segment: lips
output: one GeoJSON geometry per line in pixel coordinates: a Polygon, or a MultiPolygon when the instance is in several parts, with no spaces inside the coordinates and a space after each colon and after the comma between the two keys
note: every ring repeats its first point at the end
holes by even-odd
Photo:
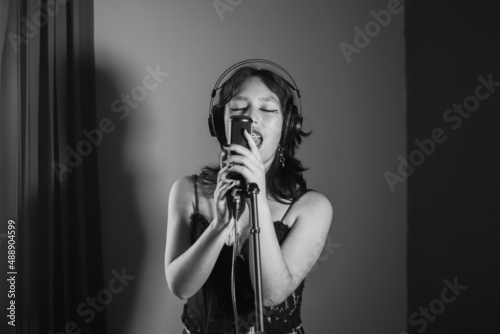
{"type": "Polygon", "coordinates": [[[263,137],[261,133],[257,130],[252,128],[252,132],[251,135],[254,141],[258,148],[262,145],[263,139],[263,137]]]}

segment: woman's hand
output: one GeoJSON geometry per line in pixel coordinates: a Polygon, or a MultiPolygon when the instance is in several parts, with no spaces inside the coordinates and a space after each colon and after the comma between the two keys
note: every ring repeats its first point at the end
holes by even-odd
{"type": "Polygon", "coordinates": [[[214,192],[213,209],[214,215],[214,219],[216,226],[220,226],[221,228],[225,228],[229,224],[231,216],[228,208],[226,199],[229,191],[234,187],[235,181],[227,178],[228,171],[227,166],[219,171],[217,179],[217,184],[216,188],[214,192]]]}
{"type": "Polygon", "coordinates": [[[244,177],[247,183],[255,183],[259,186],[260,194],[266,194],[266,171],[257,146],[249,133],[245,129],[244,135],[248,143],[249,149],[242,146],[233,144],[225,148],[235,153],[229,156],[226,160],[228,171],[240,173],[244,177]]]}

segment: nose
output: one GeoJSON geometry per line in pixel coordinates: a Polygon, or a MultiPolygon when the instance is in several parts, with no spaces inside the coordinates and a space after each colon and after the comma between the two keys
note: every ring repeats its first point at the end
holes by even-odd
{"type": "Polygon", "coordinates": [[[249,106],[246,111],[246,116],[248,116],[252,118],[253,123],[258,123],[260,120],[260,116],[259,111],[257,106],[249,106]]]}

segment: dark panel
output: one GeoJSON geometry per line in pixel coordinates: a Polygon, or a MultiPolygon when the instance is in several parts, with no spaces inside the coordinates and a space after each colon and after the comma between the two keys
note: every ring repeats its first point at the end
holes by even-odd
{"type": "Polygon", "coordinates": [[[500,147],[500,27],[500,3],[494,1],[482,6],[476,2],[454,1],[412,1],[407,3],[406,22],[406,42],[408,110],[408,158],[415,168],[408,180],[408,273],[409,305],[409,333],[500,333],[500,323],[495,319],[500,308],[500,294],[496,288],[500,272],[500,206],[499,185],[500,161],[499,157],[500,147]],[[468,287],[454,295],[450,289],[442,295],[447,283],[453,285],[455,279],[458,284],[468,287]],[[432,140],[435,129],[441,129],[438,142],[432,140]],[[426,149],[419,147],[414,140],[426,143],[426,149]],[[435,312],[429,310],[426,318],[424,309],[431,306],[435,312]],[[488,80],[495,83],[485,84],[488,80]]]}

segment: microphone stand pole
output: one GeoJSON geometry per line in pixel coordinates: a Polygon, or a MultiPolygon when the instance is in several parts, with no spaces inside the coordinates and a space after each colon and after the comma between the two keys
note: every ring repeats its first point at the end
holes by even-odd
{"type": "Polygon", "coordinates": [[[250,199],[251,206],[250,217],[251,227],[250,229],[251,237],[250,241],[252,246],[253,264],[253,279],[255,286],[254,294],[255,296],[255,303],[256,325],[255,327],[250,327],[250,331],[249,334],[264,334],[264,328],[262,286],[261,264],[260,243],[260,230],[258,218],[258,209],[257,196],[260,191],[256,183],[251,183],[247,185],[246,194],[250,199]]]}

